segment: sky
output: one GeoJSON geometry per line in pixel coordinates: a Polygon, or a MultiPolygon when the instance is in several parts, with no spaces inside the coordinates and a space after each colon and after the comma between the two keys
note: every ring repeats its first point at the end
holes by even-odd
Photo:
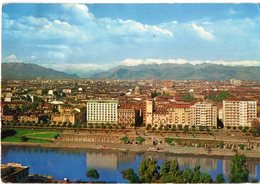
{"type": "Polygon", "coordinates": [[[228,65],[260,66],[260,5],[254,4],[64,4],[18,4],[11,3],[2,6],[2,62],[17,62],[32,63],[62,71],[83,75],[89,71],[104,70],[120,65],[127,65],[131,66],[140,64],[161,63],[176,63],[180,64],[187,63],[195,64],[206,63],[214,63],[228,65]]]}

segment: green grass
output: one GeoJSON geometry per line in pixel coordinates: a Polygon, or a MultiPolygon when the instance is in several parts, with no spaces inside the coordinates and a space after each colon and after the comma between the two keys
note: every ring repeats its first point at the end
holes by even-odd
{"type": "MultiPolygon", "coordinates": [[[[22,142],[21,137],[23,136],[27,136],[29,139],[25,142],[36,143],[48,143],[52,141],[50,140],[54,140],[54,137],[60,132],[58,131],[53,130],[37,129],[14,129],[17,133],[13,136],[7,137],[1,140],[1,141],[6,142],[22,142]],[[44,140],[46,139],[51,139],[49,140],[44,140]]],[[[6,129],[1,129],[4,130],[6,129]]]]}
{"type": "Polygon", "coordinates": [[[12,136],[10,137],[5,137],[7,138],[0,140],[3,142],[22,142],[20,137],[12,136]]]}
{"type": "Polygon", "coordinates": [[[52,139],[59,133],[57,132],[49,132],[47,133],[41,133],[28,135],[28,136],[38,138],[45,138],[52,139]]]}

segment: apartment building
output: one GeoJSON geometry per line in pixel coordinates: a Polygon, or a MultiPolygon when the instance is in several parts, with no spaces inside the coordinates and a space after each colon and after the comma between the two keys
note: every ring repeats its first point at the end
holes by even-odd
{"type": "Polygon", "coordinates": [[[240,127],[238,126],[247,127],[251,127],[251,124],[253,120],[257,118],[257,102],[255,101],[251,101],[235,99],[231,99],[223,101],[223,122],[225,127],[229,126],[232,127],[240,127]]]}
{"type": "Polygon", "coordinates": [[[65,122],[74,124],[77,123],[81,123],[86,121],[86,107],[84,106],[79,106],[75,107],[70,105],[64,104],[66,105],[61,106],[61,109],[59,113],[52,114],[51,117],[51,121],[58,123],[60,122],[64,123],[65,122]]]}
{"type": "Polygon", "coordinates": [[[118,120],[118,100],[88,100],[87,103],[87,116],[86,114],[87,119],[87,123],[105,123],[116,124],[118,120]]]}
{"type": "Polygon", "coordinates": [[[173,124],[174,124],[178,125],[176,124],[186,125],[190,126],[190,121],[191,123],[190,116],[190,104],[173,104],[171,105],[169,110],[172,116],[172,120],[173,124]]]}
{"type": "Polygon", "coordinates": [[[217,126],[217,107],[214,105],[209,103],[203,102],[198,102],[191,106],[190,110],[191,114],[190,113],[191,124],[197,126],[201,126],[208,127],[217,126]]]}
{"type": "Polygon", "coordinates": [[[18,120],[20,123],[25,122],[36,122],[37,123],[39,119],[38,118],[36,115],[27,115],[29,116],[23,115],[25,116],[18,116],[18,120]]]}

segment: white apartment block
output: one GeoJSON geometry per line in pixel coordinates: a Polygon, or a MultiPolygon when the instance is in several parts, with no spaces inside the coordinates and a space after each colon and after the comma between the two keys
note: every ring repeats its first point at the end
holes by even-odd
{"type": "Polygon", "coordinates": [[[214,105],[209,103],[203,102],[199,102],[191,106],[190,113],[191,125],[208,127],[217,126],[217,107],[214,105]]]}
{"type": "Polygon", "coordinates": [[[116,100],[88,100],[87,103],[87,123],[105,123],[116,124],[118,120],[118,101],[116,100]]]}
{"type": "Polygon", "coordinates": [[[234,127],[240,127],[238,126],[247,127],[251,127],[251,124],[253,120],[257,118],[257,102],[255,101],[249,101],[233,100],[229,100],[227,101],[223,101],[223,123],[226,128],[227,126],[234,127]]]}

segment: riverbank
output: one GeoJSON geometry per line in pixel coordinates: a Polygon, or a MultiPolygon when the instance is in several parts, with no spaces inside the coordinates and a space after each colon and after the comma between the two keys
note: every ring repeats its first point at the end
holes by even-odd
{"type": "MultiPolygon", "coordinates": [[[[167,145],[161,146],[139,145],[135,144],[124,144],[102,143],[90,143],[70,142],[66,142],[44,143],[18,143],[2,142],[1,145],[4,146],[29,146],[33,147],[60,148],[64,148],[71,149],[69,148],[78,149],[84,149],[107,150],[124,151],[139,152],[147,152],[168,153],[186,155],[194,155],[199,156],[197,155],[206,156],[215,156],[232,157],[236,152],[230,149],[212,148],[209,149],[205,148],[188,147],[176,146],[171,146],[167,145]]],[[[255,158],[260,158],[260,152],[259,148],[254,150],[237,150],[237,154],[238,153],[244,154],[246,157],[255,158]]]]}

